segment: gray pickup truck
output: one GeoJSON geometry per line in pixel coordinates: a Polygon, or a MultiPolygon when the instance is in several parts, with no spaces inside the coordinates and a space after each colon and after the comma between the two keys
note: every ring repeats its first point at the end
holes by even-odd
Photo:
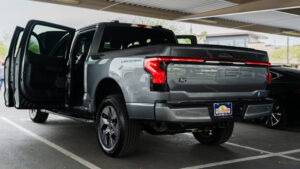
{"type": "Polygon", "coordinates": [[[49,113],[56,114],[87,122],[95,123],[99,144],[103,151],[108,155],[114,157],[123,156],[134,151],[140,134],[143,130],[151,134],[173,134],[187,132],[192,132],[195,138],[202,144],[217,145],[226,142],[232,134],[235,119],[250,119],[269,115],[272,108],[272,100],[268,98],[268,84],[270,83],[269,64],[267,52],[243,48],[208,45],[179,45],[173,32],[158,26],[135,25],[116,22],[100,23],[77,30],[63,26],[41,21],[30,20],[25,28],[17,27],[13,36],[5,65],[5,106],[21,109],[29,109],[29,115],[33,122],[42,123],[46,121],[49,113]]]}

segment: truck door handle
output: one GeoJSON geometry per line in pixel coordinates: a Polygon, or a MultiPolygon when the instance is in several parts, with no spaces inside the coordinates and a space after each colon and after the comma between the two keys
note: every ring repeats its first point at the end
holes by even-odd
{"type": "Polygon", "coordinates": [[[97,54],[95,55],[91,55],[91,59],[95,60],[100,59],[102,59],[100,58],[104,56],[104,54],[97,54]]]}

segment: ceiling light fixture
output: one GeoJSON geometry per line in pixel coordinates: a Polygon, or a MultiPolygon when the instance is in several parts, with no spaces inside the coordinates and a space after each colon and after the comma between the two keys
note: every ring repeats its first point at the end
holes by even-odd
{"type": "Polygon", "coordinates": [[[69,4],[74,4],[75,5],[80,3],[80,1],[78,0],[53,0],[51,1],[57,2],[69,4]]]}
{"type": "Polygon", "coordinates": [[[280,32],[282,33],[282,34],[294,36],[300,36],[300,32],[298,31],[285,30],[280,32]]]}
{"type": "Polygon", "coordinates": [[[208,23],[211,24],[217,24],[218,22],[214,20],[205,19],[201,19],[197,21],[208,23]]]}

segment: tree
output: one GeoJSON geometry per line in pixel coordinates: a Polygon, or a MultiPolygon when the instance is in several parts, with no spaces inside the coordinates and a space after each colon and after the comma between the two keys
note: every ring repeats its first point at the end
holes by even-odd
{"type": "Polygon", "coordinates": [[[181,25],[180,25],[173,21],[169,21],[160,19],[144,18],[141,18],[139,17],[133,20],[134,23],[142,24],[152,26],[161,26],[168,29],[172,30],[175,34],[184,34],[186,33],[184,27],[181,25]]]}
{"type": "MultiPolygon", "coordinates": [[[[273,51],[270,55],[270,59],[274,60],[274,61],[276,60],[278,62],[286,63],[287,52],[287,48],[285,47],[281,47],[283,48],[279,48],[273,51]]],[[[295,63],[296,62],[300,61],[300,45],[294,45],[289,47],[290,55],[290,61],[295,63]]]]}
{"type": "Polygon", "coordinates": [[[2,33],[4,34],[0,34],[0,59],[3,60],[4,60],[6,55],[8,51],[8,45],[10,41],[10,36],[6,33],[2,33]]]}
{"type": "MultiPolygon", "coordinates": [[[[206,39],[207,31],[203,31],[199,33],[194,33],[192,32],[192,27],[189,28],[191,28],[189,31],[183,24],[185,23],[179,23],[174,21],[170,21],[159,19],[147,18],[143,18],[139,17],[134,20],[133,23],[143,24],[151,26],[158,26],[158,25],[171,30],[177,35],[195,35],[200,43],[204,43],[204,42],[206,39]]],[[[184,44],[189,44],[191,43],[189,39],[181,39],[181,43],[184,44]]],[[[131,20],[130,22],[132,22],[131,20]]]]}
{"type": "Polygon", "coordinates": [[[0,41],[0,59],[3,60],[5,59],[5,56],[8,50],[8,49],[5,44],[4,42],[0,41]]]}

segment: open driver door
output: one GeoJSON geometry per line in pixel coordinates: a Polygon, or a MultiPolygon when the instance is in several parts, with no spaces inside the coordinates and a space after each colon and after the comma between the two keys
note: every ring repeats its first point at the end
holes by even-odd
{"type": "Polygon", "coordinates": [[[5,93],[5,101],[7,106],[13,106],[22,109],[51,109],[62,108],[65,106],[66,82],[67,64],[70,46],[75,33],[75,29],[42,21],[30,20],[23,31],[17,27],[17,28],[10,46],[8,58],[6,59],[5,78],[7,78],[6,82],[11,82],[6,84],[5,93]],[[20,37],[21,32],[23,32],[19,45],[18,44],[18,40],[20,37]],[[15,53],[15,57],[13,63],[12,60],[15,53]]]}

